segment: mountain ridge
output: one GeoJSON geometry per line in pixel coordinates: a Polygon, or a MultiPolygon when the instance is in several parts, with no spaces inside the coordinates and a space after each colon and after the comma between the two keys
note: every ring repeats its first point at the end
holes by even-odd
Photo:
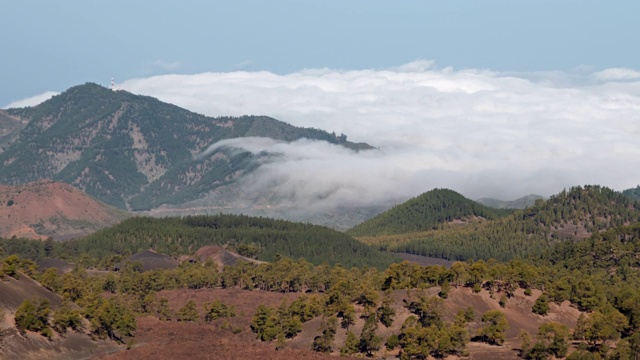
{"type": "Polygon", "coordinates": [[[486,206],[499,209],[523,209],[535,205],[536,201],[540,199],[545,199],[541,196],[536,194],[530,194],[514,200],[501,200],[493,198],[480,198],[475,201],[486,206]]]}
{"type": "Polygon", "coordinates": [[[221,117],[213,118],[194,113],[151,97],[136,95],[123,91],[113,91],[95,84],[88,83],[73,87],[35,107],[6,110],[6,114],[28,124],[3,145],[5,150],[0,154],[0,183],[21,184],[46,178],[67,183],[110,205],[123,209],[148,210],[164,204],[177,204],[198,198],[202,194],[229,183],[257,168],[268,154],[254,154],[222,147],[205,156],[198,156],[211,145],[225,139],[258,136],[268,137],[278,141],[288,142],[303,138],[324,141],[358,151],[373,148],[367,144],[355,144],[346,140],[346,136],[311,128],[299,128],[266,116],[221,117]]]}

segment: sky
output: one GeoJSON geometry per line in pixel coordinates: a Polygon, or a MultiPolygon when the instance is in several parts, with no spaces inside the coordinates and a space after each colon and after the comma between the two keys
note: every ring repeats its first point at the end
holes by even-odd
{"type": "Polygon", "coordinates": [[[255,114],[272,116],[292,124],[347,134],[350,140],[367,142],[378,149],[364,155],[309,141],[283,144],[256,139],[239,139],[234,146],[254,151],[267,150],[285,154],[280,161],[264,166],[247,185],[254,190],[277,183],[280,192],[308,202],[339,198],[349,202],[380,201],[416,195],[435,187],[449,187],[473,198],[491,196],[507,200],[532,193],[549,196],[571,186],[597,183],[620,190],[640,184],[640,49],[638,45],[640,1],[523,0],[381,1],[374,0],[174,1],[103,1],[69,0],[62,2],[24,0],[0,3],[0,108],[34,105],[72,86],[90,81],[107,86],[112,76],[124,90],[151,96],[211,116],[255,114]]]}

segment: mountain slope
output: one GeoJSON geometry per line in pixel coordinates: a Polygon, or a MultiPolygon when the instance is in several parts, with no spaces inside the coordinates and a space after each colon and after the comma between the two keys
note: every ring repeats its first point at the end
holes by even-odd
{"type": "Polygon", "coordinates": [[[537,200],[544,199],[539,195],[532,194],[510,201],[505,201],[492,198],[483,198],[476,200],[479,203],[489,207],[500,209],[523,209],[529,207],[534,206],[537,200]]]}
{"type": "Polygon", "coordinates": [[[634,188],[627,189],[623,191],[622,192],[623,195],[633,200],[640,200],[640,185],[639,185],[634,188]]]}
{"type": "Polygon", "coordinates": [[[456,227],[450,227],[440,231],[433,231],[412,237],[387,239],[386,244],[393,251],[410,253],[459,260],[472,258],[508,260],[516,257],[539,256],[556,242],[567,240],[581,240],[611,228],[640,222],[640,203],[629,199],[621,194],[605,187],[595,186],[573,187],[568,191],[564,191],[533,207],[517,211],[506,217],[496,220],[456,227]]]}
{"type": "Polygon", "coordinates": [[[18,186],[0,185],[0,237],[9,238],[13,236],[19,237],[39,239],[50,237],[61,239],[86,235],[104,227],[114,225],[129,216],[126,212],[116,209],[96,200],[76,189],[63,183],[44,180],[18,186]]]}
{"type": "Polygon", "coordinates": [[[221,140],[254,136],[267,137],[281,141],[291,141],[302,138],[327,141],[357,150],[371,147],[365,144],[352,144],[346,138],[315,129],[298,128],[268,117],[256,116],[209,118],[149,97],[134,95],[124,91],[113,91],[95,84],[86,84],[74,87],[33,108],[9,109],[6,114],[29,123],[5,147],[5,151],[0,156],[0,183],[20,184],[45,178],[66,182],[111,205],[124,209],[130,208],[136,210],[150,209],[165,203],[175,204],[195,199],[201,194],[233,181],[258,166],[260,156],[223,147],[209,153],[202,153],[211,145],[221,140]]]}
{"type": "Polygon", "coordinates": [[[26,121],[25,121],[18,117],[12,115],[5,110],[0,109],[0,153],[3,151],[2,144],[10,140],[11,137],[13,136],[26,125],[26,121]]]}
{"type": "Polygon", "coordinates": [[[394,207],[387,211],[348,230],[348,234],[354,236],[365,236],[397,234],[433,230],[444,224],[456,221],[465,223],[476,218],[491,219],[498,218],[503,212],[490,208],[468,199],[456,192],[446,189],[434,189],[394,207]]]}

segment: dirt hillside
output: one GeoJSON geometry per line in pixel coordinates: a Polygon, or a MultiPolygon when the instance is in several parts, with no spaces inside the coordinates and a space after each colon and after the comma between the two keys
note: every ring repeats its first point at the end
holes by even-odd
{"type": "Polygon", "coordinates": [[[221,246],[217,245],[209,245],[201,248],[197,250],[194,256],[198,261],[204,262],[210,259],[215,262],[221,272],[224,266],[234,265],[240,261],[255,263],[264,263],[264,262],[249,258],[227,250],[221,246]]]}
{"type": "Polygon", "coordinates": [[[100,228],[116,224],[129,216],[126,212],[111,207],[64,183],[43,180],[19,186],[0,185],[0,237],[9,238],[13,236],[36,239],[43,239],[50,237],[61,240],[84,235],[94,232],[100,228]]]}
{"type": "Polygon", "coordinates": [[[0,331],[2,335],[0,339],[0,360],[9,359],[45,359],[52,360],[85,359],[95,354],[113,352],[123,347],[111,341],[93,341],[88,333],[89,325],[87,321],[85,327],[84,332],[69,332],[63,337],[56,333],[50,341],[42,335],[28,331],[22,336],[15,326],[14,316],[17,309],[24,300],[41,299],[46,299],[54,312],[61,306],[61,298],[44,287],[23,273],[18,273],[18,279],[7,277],[0,281],[0,307],[3,311],[5,317],[0,319],[0,331]]]}
{"type": "MultiPolygon", "coordinates": [[[[163,322],[154,317],[139,318],[135,349],[119,352],[102,357],[108,359],[151,359],[155,360],[188,358],[235,359],[316,359],[337,358],[346,338],[346,329],[338,328],[331,355],[315,353],[310,350],[314,337],[319,335],[321,316],[304,324],[302,332],[286,342],[283,350],[275,350],[275,342],[265,343],[258,341],[250,329],[251,319],[259,304],[276,306],[285,300],[289,304],[302,294],[294,293],[280,293],[231,289],[201,289],[197,290],[167,290],[159,292],[158,296],[168,298],[171,309],[175,312],[190,300],[195,302],[200,312],[201,320],[195,323],[186,323],[174,321],[163,322]],[[230,319],[220,319],[208,324],[202,321],[203,303],[218,300],[236,307],[238,316],[230,319]]],[[[516,359],[520,342],[517,337],[521,330],[529,332],[534,339],[539,326],[546,321],[557,321],[573,329],[581,312],[566,303],[561,305],[551,304],[549,314],[543,317],[532,313],[531,309],[540,292],[535,290],[531,296],[526,296],[520,288],[503,309],[499,304],[500,292],[491,296],[485,289],[476,295],[468,287],[450,290],[449,298],[444,301],[446,321],[452,321],[458,311],[473,306],[476,319],[469,324],[470,336],[475,336],[483,325],[480,319],[483,312],[498,309],[505,313],[509,326],[506,342],[502,347],[479,342],[469,342],[468,347],[472,359],[488,360],[507,359],[516,359]]],[[[392,296],[396,315],[392,326],[388,328],[380,325],[377,334],[385,340],[392,334],[398,334],[403,323],[411,314],[404,305],[406,300],[414,299],[421,294],[421,290],[396,290],[392,296]]],[[[356,323],[350,328],[358,337],[364,325],[361,307],[356,307],[356,323]]],[[[382,346],[374,358],[395,359],[399,350],[388,351],[382,346]]],[[[425,295],[434,296],[439,292],[438,287],[425,290],[425,295]]]]}

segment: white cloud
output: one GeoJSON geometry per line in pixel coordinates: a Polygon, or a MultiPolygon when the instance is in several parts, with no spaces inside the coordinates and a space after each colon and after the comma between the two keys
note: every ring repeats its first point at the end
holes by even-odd
{"type": "MultiPolygon", "coordinates": [[[[347,71],[312,69],[281,75],[265,72],[206,73],[189,75],[167,75],[125,81],[121,87],[135,93],[153,96],[197,112],[213,116],[256,114],[268,115],[297,126],[314,127],[347,134],[350,140],[370,143],[380,149],[357,154],[332,145],[301,141],[290,144],[264,143],[260,147],[285,155],[261,168],[247,185],[247,194],[269,189],[301,204],[381,202],[405,199],[436,187],[452,188],[472,198],[489,196],[511,199],[531,193],[549,196],[573,185],[600,184],[620,190],[640,184],[640,81],[639,72],[631,69],[609,69],[598,72],[581,71],[569,73],[558,72],[519,74],[471,69],[436,69],[431,62],[420,61],[392,69],[347,71]]],[[[247,138],[245,147],[255,149],[256,140],[247,138]]],[[[233,143],[243,148],[241,139],[233,143]]]]}
{"type": "Polygon", "coordinates": [[[58,94],[57,92],[51,91],[47,91],[47,92],[31,97],[15,101],[2,108],[6,109],[13,108],[30,107],[35,106],[45,101],[58,94]]]}
{"type": "Polygon", "coordinates": [[[624,68],[610,68],[594,73],[594,77],[600,80],[607,81],[617,81],[636,80],[640,80],[640,72],[632,69],[624,68]]]}

